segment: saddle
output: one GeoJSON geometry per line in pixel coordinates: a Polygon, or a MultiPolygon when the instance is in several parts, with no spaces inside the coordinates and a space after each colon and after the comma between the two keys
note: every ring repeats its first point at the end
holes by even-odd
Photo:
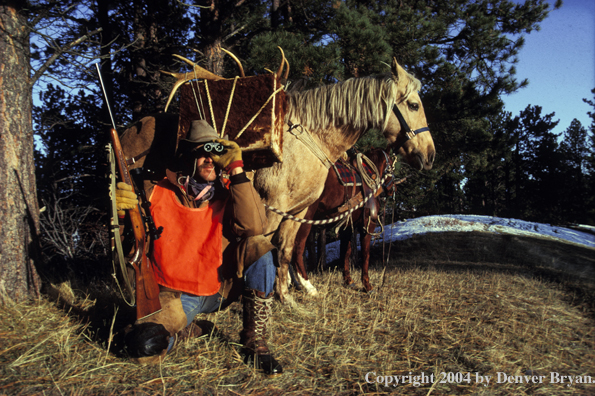
{"type": "MultiPolygon", "coordinates": [[[[356,166],[356,155],[350,155],[347,161],[340,158],[333,166],[334,170],[339,181],[348,191],[348,187],[351,187],[351,194],[346,193],[346,197],[349,197],[344,204],[337,209],[337,213],[341,213],[347,211],[361,203],[372,191],[372,190],[366,183],[362,182],[362,177],[356,166]]],[[[364,218],[367,219],[366,224],[370,221],[377,224],[379,206],[376,198],[382,191],[382,187],[367,201],[364,207],[364,218]]],[[[375,179],[379,177],[369,165],[364,161],[362,161],[363,168],[369,178],[375,179]]]]}
{"type": "MultiPolygon", "coordinates": [[[[362,185],[362,178],[355,166],[355,156],[350,156],[347,161],[341,158],[333,165],[333,168],[341,185],[346,186],[356,186],[358,187],[362,185]]],[[[365,170],[369,177],[376,177],[373,171],[368,164],[364,162],[363,165],[365,170]]]]}

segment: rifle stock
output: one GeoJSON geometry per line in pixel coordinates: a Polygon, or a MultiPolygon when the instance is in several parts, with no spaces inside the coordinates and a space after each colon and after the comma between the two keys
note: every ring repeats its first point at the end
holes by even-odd
{"type": "MultiPolygon", "coordinates": [[[[139,204],[136,208],[128,210],[133,230],[135,241],[135,252],[133,258],[129,261],[135,270],[136,310],[138,320],[156,313],[162,309],[159,300],[159,288],[155,280],[151,263],[147,255],[148,246],[145,227],[139,204]]],[[[120,176],[123,182],[134,187],[132,180],[121,145],[117,132],[113,127],[110,131],[110,137],[114,151],[120,176]]]]}

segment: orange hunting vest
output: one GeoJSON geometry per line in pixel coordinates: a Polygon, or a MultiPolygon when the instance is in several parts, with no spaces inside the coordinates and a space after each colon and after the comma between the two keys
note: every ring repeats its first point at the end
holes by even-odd
{"type": "Polygon", "coordinates": [[[157,283],[166,287],[194,295],[205,296],[213,295],[219,291],[221,283],[219,278],[218,269],[222,263],[222,219],[226,201],[220,200],[211,203],[205,208],[196,209],[183,206],[177,199],[173,187],[169,181],[165,180],[155,186],[150,198],[151,204],[151,211],[156,227],[162,226],[163,230],[160,238],[154,241],[154,271],[157,283]]]}

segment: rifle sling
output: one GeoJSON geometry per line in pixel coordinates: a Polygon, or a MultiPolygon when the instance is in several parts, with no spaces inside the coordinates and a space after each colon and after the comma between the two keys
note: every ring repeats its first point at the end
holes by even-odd
{"type": "Polygon", "coordinates": [[[133,157],[125,159],[128,166],[130,166],[136,163],[136,162],[150,153],[150,148],[133,157]]]}

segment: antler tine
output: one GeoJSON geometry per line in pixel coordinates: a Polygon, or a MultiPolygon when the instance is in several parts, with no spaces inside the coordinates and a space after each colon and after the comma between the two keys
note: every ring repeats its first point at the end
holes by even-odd
{"type": "Polygon", "coordinates": [[[159,71],[162,73],[167,74],[172,76],[176,78],[176,81],[171,91],[166,104],[165,109],[164,111],[167,112],[168,107],[173,98],[174,95],[178,88],[187,81],[188,81],[194,78],[195,77],[191,77],[187,78],[188,73],[173,73],[161,70],[159,71]]]}
{"type": "Polygon", "coordinates": [[[193,73],[197,76],[193,78],[200,78],[214,80],[220,80],[224,78],[213,73],[199,66],[195,63],[182,56],[173,53],[173,56],[183,61],[193,67],[193,72],[187,73],[188,74],[193,73]]]}
{"type": "Polygon", "coordinates": [[[241,77],[245,77],[245,75],[243,67],[241,63],[237,57],[234,54],[227,50],[223,48],[220,49],[223,51],[231,57],[232,57],[237,64],[239,68],[241,77]]]}
{"type": "Polygon", "coordinates": [[[287,59],[285,59],[285,63],[287,67],[286,71],[285,72],[283,79],[284,82],[286,82],[289,74],[290,68],[290,66],[287,59]]]}
{"type": "Polygon", "coordinates": [[[279,68],[276,74],[277,78],[281,79],[281,74],[286,61],[283,50],[282,49],[279,45],[278,47],[281,52],[282,56],[282,60],[279,68]]]}
{"type": "Polygon", "coordinates": [[[199,66],[186,58],[176,54],[172,55],[178,58],[190,65],[193,66],[193,71],[185,73],[174,73],[160,70],[161,73],[167,74],[172,76],[176,78],[176,81],[168,98],[165,108],[165,112],[167,112],[168,107],[172,100],[177,90],[180,86],[188,81],[195,79],[200,79],[219,80],[223,79],[223,78],[199,66]]]}

